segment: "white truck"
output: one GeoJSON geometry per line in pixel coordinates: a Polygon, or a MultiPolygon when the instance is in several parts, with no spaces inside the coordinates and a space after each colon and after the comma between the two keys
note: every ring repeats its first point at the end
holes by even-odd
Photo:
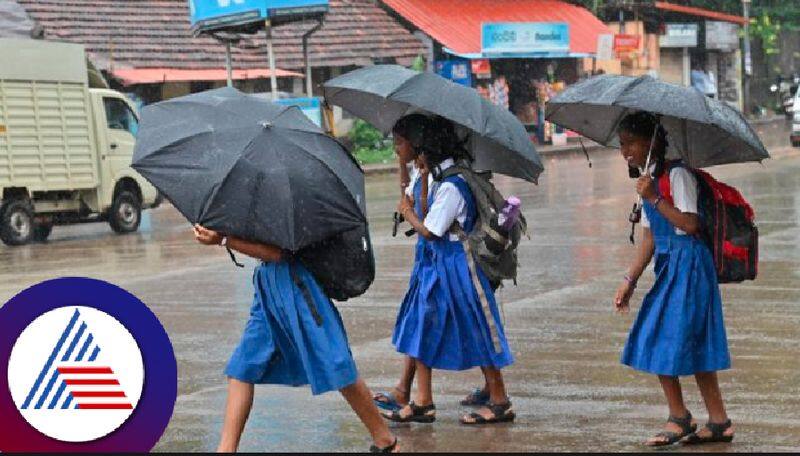
{"type": "Polygon", "coordinates": [[[106,220],[116,233],[128,233],[138,230],[142,208],[156,207],[160,201],[157,190],[130,167],[138,124],[135,108],[123,94],[106,88],[90,87],[89,71],[83,45],[33,40],[0,39],[0,217],[0,238],[6,245],[22,245],[35,240],[44,241],[54,225],[106,220]]]}

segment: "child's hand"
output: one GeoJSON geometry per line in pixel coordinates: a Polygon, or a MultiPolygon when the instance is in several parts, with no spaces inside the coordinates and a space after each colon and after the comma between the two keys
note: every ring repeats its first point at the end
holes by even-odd
{"type": "Polygon", "coordinates": [[[413,209],[412,202],[410,198],[403,196],[405,197],[402,197],[397,207],[397,212],[404,216],[405,217],[406,210],[407,211],[413,209]]]}
{"type": "Polygon", "coordinates": [[[196,223],[193,227],[193,232],[196,240],[200,243],[206,245],[219,245],[222,240],[222,235],[215,231],[206,228],[196,223]]]}
{"type": "Polygon", "coordinates": [[[636,187],[636,191],[644,200],[651,201],[656,198],[658,195],[652,178],[648,176],[641,176],[637,181],[636,187]]]}
{"type": "Polygon", "coordinates": [[[616,312],[622,314],[626,314],[630,311],[629,302],[634,290],[633,286],[629,281],[624,281],[617,290],[614,302],[616,312]]]}

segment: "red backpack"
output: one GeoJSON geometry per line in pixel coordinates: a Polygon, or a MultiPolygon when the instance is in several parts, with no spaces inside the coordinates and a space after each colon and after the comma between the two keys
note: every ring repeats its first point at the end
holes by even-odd
{"type": "MultiPolygon", "coordinates": [[[[688,168],[696,177],[699,185],[698,209],[703,218],[703,229],[699,235],[710,248],[716,268],[719,283],[729,283],[755,279],[758,271],[758,230],[754,222],[754,211],[738,190],[717,180],[704,170],[688,168]]],[[[660,193],[665,200],[673,203],[670,187],[669,171],[676,166],[685,166],[680,163],[673,163],[668,168],[668,172],[663,173],[658,182],[660,193]]]]}

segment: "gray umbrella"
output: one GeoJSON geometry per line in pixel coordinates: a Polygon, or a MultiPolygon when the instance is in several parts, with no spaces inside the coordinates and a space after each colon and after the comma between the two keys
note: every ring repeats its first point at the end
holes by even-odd
{"type": "Polygon", "coordinates": [[[647,76],[635,77],[612,75],[602,75],[585,80],[566,89],[547,104],[546,116],[548,120],[607,146],[618,147],[617,129],[620,122],[627,114],[639,111],[647,111],[661,116],[661,123],[667,131],[669,144],[668,155],[673,158],[680,157],[690,166],[699,168],[723,164],[762,160],[770,156],[758,137],[740,112],[724,103],[707,97],[693,88],[677,86],[647,76]]]}
{"type": "Polygon", "coordinates": [[[322,132],[298,108],[281,106],[242,93],[229,87],[157,103],[144,109],[132,166],[157,187],[188,220],[225,233],[272,244],[294,251],[365,223],[364,180],[362,171],[343,147],[322,132]]]}
{"type": "Polygon", "coordinates": [[[338,142],[326,135],[297,108],[280,106],[258,97],[246,95],[233,88],[223,88],[165,101],[146,107],[143,111],[132,166],[162,192],[191,223],[197,223],[226,234],[274,245],[294,252],[317,277],[332,298],[343,299],[365,291],[374,278],[374,263],[367,225],[363,172],[353,158],[338,142]]]}
{"type": "Polygon", "coordinates": [[[454,83],[433,73],[421,73],[395,65],[376,65],[351,72],[328,81],[324,85],[325,98],[331,104],[338,105],[354,115],[367,121],[387,134],[401,117],[414,112],[420,112],[442,116],[467,129],[469,135],[467,147],[474,160],[473,167],[535,182],[543,169],[541,160],[523,126],[516,117],[506,109],[496,106],[479,96],[475,90],[454,83]]]}

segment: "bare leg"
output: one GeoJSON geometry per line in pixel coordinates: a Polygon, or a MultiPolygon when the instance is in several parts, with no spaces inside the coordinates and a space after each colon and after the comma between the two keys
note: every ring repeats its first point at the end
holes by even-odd
{"type": "MultiPolygon", "coordinates": [[[[479,391],[481,395],[488,395],[490,387],[489,388],[490,379],[488,375],[487,376],[487,371],[485,367],[481,367],[481,370],[484,376],[485,382],[481,389],[479,391]]],[[[463,400],[470,400],[473,396],[474,392],[470,392],[463,400]]]]}
{"type": "MultiPolygon", "coordinates": [[[[398,404],[402,406],[406,405],[409,401],[411,388],[416,372],[416,361],[412,358],[408,356],[404,357],[403,371],[399,383],[394,387],[392,392],[398,404]]],[[[375,394],[372,399],[386,403],[389,403],[389,398],[382,394],[375,394]]]]}
{"type": "MultiPolygon", "coordinates": [[[[486,381],[485,387],[488,391],[491,404],[499,405],[508,403],[508,398],[501,370],[491,367],[482,367],[486,381]]],[[[488,407],[483,407],[476,412],[486,419],[490,419],[494,417],[493,412],[488,407]]],[[[462,417],[462,421],[467,422],[473,422],[476,420],[468,414],[462,417]]]]}
{"type": "Polygon", "coordinates": [[[239,442],[252,406],[254,393],[254,388],[253,384],[242,382],[233,378],[229,378],[227,402],[221,439],[217,452],[229,453],[238,451],[239,442]]]}
{"type": "Polygon", "coordinates": [[[416,359],[417,383],[417,391],[415,395],[415,402],[417,405],[424,406],[433,403],[432,390],[432,369],[424,364],[420,361],[416,359]]]}
{"type": "MultiPolygon", "coordinates": [[[[367,428],[371,435],[375,445],[380,448],[384,448],[392,445],[395,441],[395,436],[390,432],[386,423],[381,417],[377,408],[373,402],[368,388],[362,379],[359,377],[355,383],[340,390],[341,393],[362,422],[367,428]]],[[[395,451],[400,449],[396,446],[395,451]]]]}
{"type": "MultiPolygon", "coordinates": [[[[717,424],[725,423],[728,419],[724,403],[720,389],[716,372],[695,373],[695,378],[699,389],[705,403],[709,416],[709,422],[717,424]]],[[[702,428],[696,432],[699,437],[709,437],[711,434],[707,428],[702,428]]],[[[734,429],[732,425],[730,428],[725,431],[724,435],[729,436],[734,434],[734,429]]]]}
{"type": "MultiPolygon", "coordinates": [[[[433,403],[432,390],[432,369],[424,364],[420,361],[416,359],[416,373],[417,389],[414,399],[414,403],[419,406],[425,406],[433,403]]],[[[407,417],[412,415],[413,413],[410,406],[406,405],[397,412],[401,417],[407,417]]]]}
{"type": "MultiPolygon", "coordinates": [[[[681,385],[678,377],[670,376],[664,376],[660,375],[659,379],[668,404],[670,416],[681,418],[686,417],[688,411],[685,405],[683,398],[681,385]]],[[[669,422],[664,426],[664,431],[673,432],[680,435],[683,431],[679,425],[669,422]]],[[[655,436],[647,440],[646,445],[650,446],[667,441],[665,437],[655,436]]]]}

